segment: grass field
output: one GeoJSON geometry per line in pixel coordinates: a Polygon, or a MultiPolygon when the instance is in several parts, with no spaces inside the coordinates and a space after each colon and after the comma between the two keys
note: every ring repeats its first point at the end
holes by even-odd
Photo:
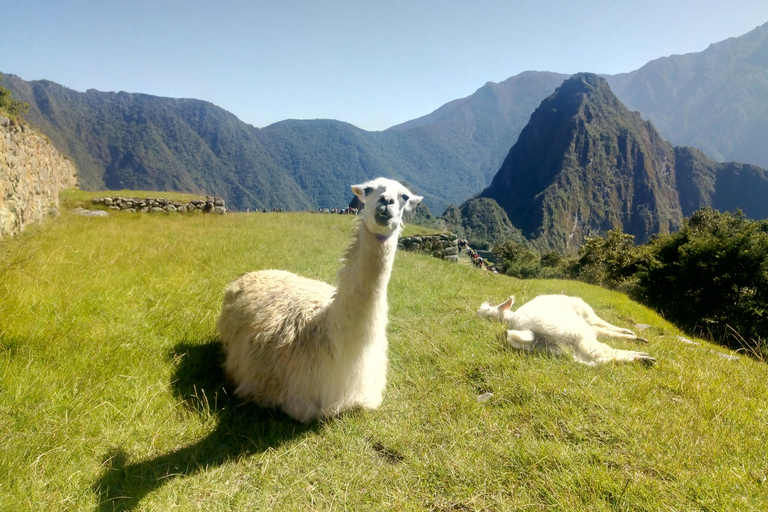
{"type": "MultiPolygon", "coordinates": [[[[768,510],[768,366],[744,356],[733,362],[717,355],[724,350],[700,340],[701,346],[684,345],[675,336],[682,333],[649,310],[616,293],[580,283],[563,281],[522,281],[412,253],[398,252],[390,286],[390,373],[383,406],[378,411],[350,413],[309,427],[231,397],[220,369],[221,354],[215,328],[223,286],[242,271],[277,267],[332,283],[354,217],[297,213],[205,215],[149,215],[121,213],[105,218],[86,218],[65,213],[0,245],[0,511],[336,510],[489,511],[528,510],[768,510]],[[644,322],[656,366],[629,365],[583,366],[566,357],[521,353],[505,348],[502,326],[475,317],[478,304],[517,294],[518,305],[542,292],[582,296],[606,320],[627,328],[644,322]],[[476,397],[492,391],[492,399],[481,403],[476,397]]],[[[635,346],[612,339],[611,346],[631,349],[635,346]]],[[[69,206],[85,198],[70,195],[69,206]]]]}

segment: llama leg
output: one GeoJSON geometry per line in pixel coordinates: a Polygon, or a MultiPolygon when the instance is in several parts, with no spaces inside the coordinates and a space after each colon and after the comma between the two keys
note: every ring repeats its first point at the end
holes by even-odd
{"type": "Polygon", "coordinates": [[[652,364],[656,360],[646,353],[614,349],[607,345],[598,341],[594,333],[584,333],[574,344],[574,359],[580,362],[591,365],[602,364],[611,361],[641,361],[652,364]]]}
{"type": "Polygon", "coordinates": [[[590,326],[592,327],[596,334],[621,339],[634,340],[647,343],[649,340],[637,336],[633,331],[613,325],[600,318],[592,311],[587,314],[585,319],[590,326]]]}
{"type": "Polygon", "coordinates": [[[529,330],[507,330],[507,342],[514,348],[532,351],[535,347],[535,337],[533,332],[529,330]]]}

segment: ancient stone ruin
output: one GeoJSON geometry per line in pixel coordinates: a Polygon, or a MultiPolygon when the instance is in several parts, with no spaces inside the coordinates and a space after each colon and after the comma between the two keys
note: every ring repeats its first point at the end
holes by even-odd
{"type": "Polygon", "coordinates": [[[442,234],[436,235],[416,236],[404,238],[400,238],[398,242],[398,248],[400,249],[428,254],[440,259],[444,259],[453,262],[458,262],[458,236],[455,234],[442,234]]]}
{"type": "Polygon", "coordinates": [[[111,210],[122,211],[150,213],[180,213],[195,212],[225,214],[227,210],[224,199],[220,197],[207,196],[203,199],[196,199],[186,203],[175,201],[165,198],[129,198],[116,196],[114,197],[97,197],[92,200],[93,205],[102,205],[107,207],[111,210]]]}

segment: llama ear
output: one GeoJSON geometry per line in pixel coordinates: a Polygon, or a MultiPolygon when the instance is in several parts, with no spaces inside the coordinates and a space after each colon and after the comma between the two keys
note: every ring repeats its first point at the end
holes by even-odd
{"type": "Polygon", "coordinates": [[[352,185],[352,190],[354,194],[364,202],[365,198],[364,187],[365,189],[364,185],[352,185]]]}
{"type": "Polygon", "coordinates": [[[405,206],[406,210],[410,210],[414,208],[422,201],[423,197],[424,196],[410,196],[405,206]]]}
{"type": "Polygon", "coordinates": [[[515,296],[510,296],[508,300],[505,302],[497,307],[499,311],[505,311],[510,309],[513,304],[515,300],[515,296]]]}

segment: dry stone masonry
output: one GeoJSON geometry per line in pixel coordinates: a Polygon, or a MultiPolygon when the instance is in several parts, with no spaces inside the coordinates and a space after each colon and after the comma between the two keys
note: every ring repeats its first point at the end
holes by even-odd
{"type": "Polygon", "coordinates": [[[97,197],[92,200],[92,204],[105,206],[112,210],[151,213],[178,213],[197,212],[223,214],[227,211],[224,200],[220,197],[207,196],[203,199],[198,199],[185,203],[170,200],[166,198],[135,198],[117,197],[97,197]]]}
{"type": "Polygon", "coordinates": [[[416,236],[399,239],[398,248],[408,251],[413,251],[428,254],[440,259],[444,259],[453,262],[458,262],[458,236],[455,234],[441,234],[439,235],[416,236]]]}
{"type": "Polygon", "coordinates": [[[0,116],[0,241],[23,231],[26,225],[42,220],[47,215],[58,214],[59,194],[60,190],[77,187],[77,172],[73,163],[65,157],[45,138],[39,135],[24,124],[12,122],[4,116],[0,116]]]}

